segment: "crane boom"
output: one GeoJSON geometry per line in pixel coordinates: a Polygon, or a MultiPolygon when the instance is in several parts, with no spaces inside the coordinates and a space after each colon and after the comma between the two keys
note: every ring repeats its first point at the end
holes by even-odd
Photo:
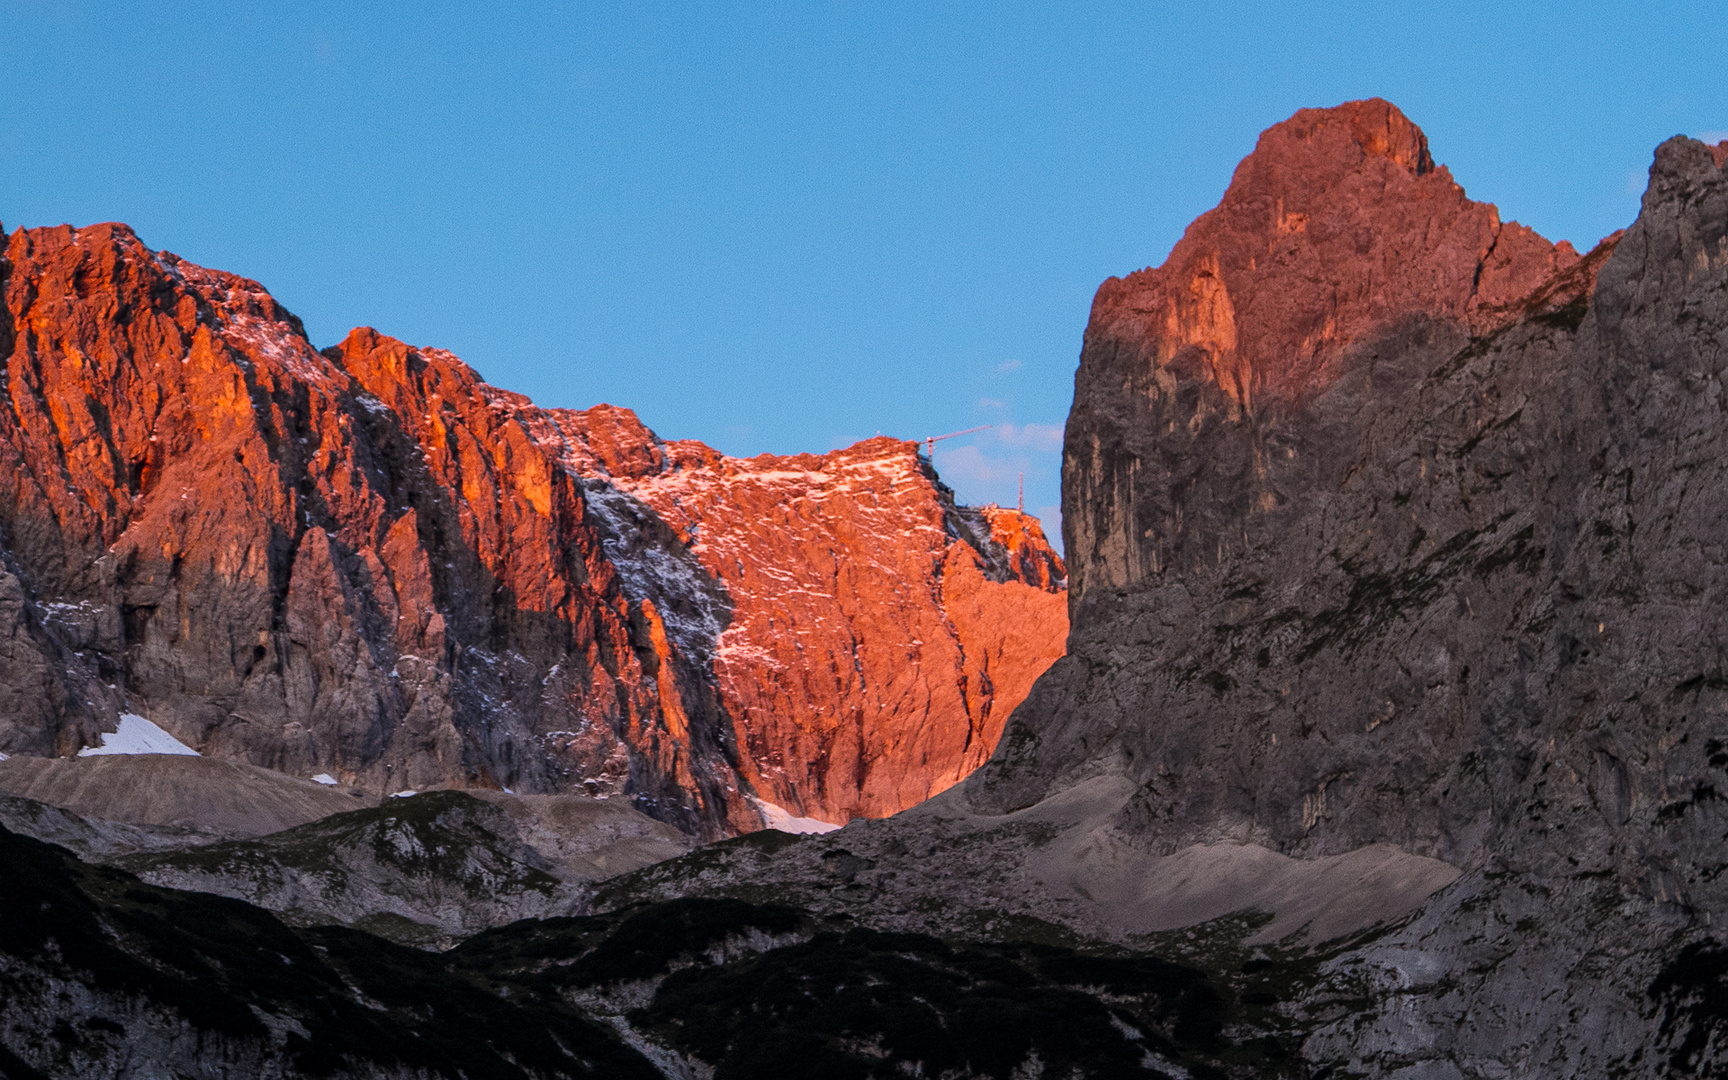
{"type": "Polygon", "coordinates": [[[933,461],[933,454],[934,442],[973,433],[991,428],[995,425],[983,425],[981,426],[937,436],[926,437],[927,454],[933,461]]]}

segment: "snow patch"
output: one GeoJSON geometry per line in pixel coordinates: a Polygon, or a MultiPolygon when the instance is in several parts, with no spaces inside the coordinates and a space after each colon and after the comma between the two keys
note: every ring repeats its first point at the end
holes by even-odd
{"type": "Polygon", "coordinates": [[[590,482],[583,486],[589,508],[602,524],[602,545],[618,574],[627,598],[652,600],[663,621],[670,640],[687,656],[698,657],[711,654],[726,622],[712,581],[698,560],[687,552],[674,553],[647,539],[639,522],[656,520],[658,513],[630,494],[614,486],[590,482]]]}
{"type": "Polygon", "coordinates": [[[338,784],[338,780],[327,773],[321,773],[310,777],[312,781],[323,785],[334,786],[338,784]]]}
{"type": "Polygon", "coordinates": [[[77,756],[157,754],[200,756],[198,752],[180,741],[161,728],[140,715],[125,713],[119,717],[118,731],[111,733],[102,733],[100,746],[81,749],[77,756]]]}
{"type": "Polygon", "coordinates": [[[249,347],[257,353],[282,366],[295,377],[305,382],[317,384],[329,382],[328,362],[303,339],[298,337],[286,323],[267,321],[249,313],[232,315],[223,329],[227,338],[249,347]]]}
{"type": "Polygon", "coordinates": [[[722,635],[720,647],[714,653],[716,668],[723,664],[735,664],[743,667],[764,670],[785,671],[785,666],[779,663],[775,654],[760,646],[729,641],[727,637],[742,638],[747,628],[731,627],[722,635]]]}
{"type": "Polygon", "coordinates": [[[404,790],[392,794],[391,798],[405,798],[414,796],[418,794],[417,790],[404,790]]]}
{"type": "Polygon", "coordinates": [[[793,834],[819,834],[839,830],[843,826],[813,818],[793,816],[787,809],[765,801],[757,800],[756,805],[767,828],[793,834]]]}

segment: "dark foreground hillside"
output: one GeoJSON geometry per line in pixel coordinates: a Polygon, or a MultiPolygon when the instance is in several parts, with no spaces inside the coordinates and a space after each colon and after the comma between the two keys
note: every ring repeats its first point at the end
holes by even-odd
{"type": "Polygon", "coordinates": [[[358,930],[325,925],[294,930],[244,902],[150,886],[118,870],[85,865],[61,849],[0,829],[0,1031],[0,1075],[10,1079],[146,1075],[289,1077],[614,1078],[709,1075],[738,1078],[951,1076],[1009,1078],[1030,1075],[1117,1077],[1299,1075],[1292,1040],[1260,1031],[1260,998],[1153,955],[1031,941],[981,942],[864,928],[785,906],[720,899],[673,900],[602,916],[527,920],[482,933],[444,954],[400,946],[358,930]]]}

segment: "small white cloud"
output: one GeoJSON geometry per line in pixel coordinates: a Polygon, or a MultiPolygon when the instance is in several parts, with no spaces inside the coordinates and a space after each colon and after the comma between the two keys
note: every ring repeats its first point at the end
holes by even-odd
{"type": "Polygon", "coordinates": [[[995,409],[1002,409],[1007,407],[1007,403],[1004,400],[992,398],[980,398],[977,403],[978,408],[995,409]]]}
{"type": "Polygon", "coordinates": [[[1648,183],[1648,170],[1632,170],[1628,175],[1625,187],[1626,194],[1638,195],[1644,191],[1648,183]]]}
{"type": "Polygon", "coordinates": [[[1728,141],[1728,129],[1702,132],[1695,136],[1697,139],[1708,144],[1714,145],[1724,141],[1728,141]]]}
{"type": "Polygon", "coordinates": [[[996,436],[1007,445],[1027,447],[1036,452],[1055,452],[1061,449],[1063,441],[1063,428],[1057,425],[1039,424],[1027,424],[1018,426],[1011,424],[1001,424],[994,429],[996,436]]]}
{"type": "Polygon", "coordinates": [[[964,446],[945,452],[938,450],[938,471],[949,485],[956,488],[987,488],[999,484],[1016,482],[1024,466],[1021,462],[991,458],[975,446],[964,446]]]}
{"type": "Polygon", "coordinates": [[[998,365],[997,370],[1004,372],[1012,371],[1020,369],[1023,365],[1022,361],[1018,359],[1008,359],[998,365]]]}

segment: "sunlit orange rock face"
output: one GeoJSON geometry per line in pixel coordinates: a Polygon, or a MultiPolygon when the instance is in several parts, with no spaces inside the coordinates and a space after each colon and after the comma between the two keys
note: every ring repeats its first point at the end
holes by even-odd
{"type": "Polygon", "coordinates": [[[727,458],[696,442],[657,443],[627,410],[595,409],[556,418],[597,460],[572,462],[581,471],[602,471],[672,528],[732,601],[714,652],[717,689],[739,732],[741,766],[754,789],[771,802],[828,821],[886,814],[918,802],[958,781],[990,755],[1009,712],[1025,697],[1034,679],[1060,655],[1067,630],[1061,566],[1034,519],[1002,508],[960,509],[936,493],[915,444],[881,437],[822,456],[727,458]]]}
{"type": "Polygon", "coordinates": [[[450,785],[627,795],[655,815],[709,836],[761,827],[760,802],[832,822],[896,811],[952,784],[990,754],[1006,717],[1065,642],[1064,569],[1031,519],[1007,510],[958,508],[911,444],[880,438],[820,457],[730,459],[696,442],[662,442],[625,409],[547,410],[487,384],[453,356],[362,330],[322,353],[259,284],[146,249],[124,225],[16,231],[0,267],[7,303],[0,333],[7,401],[0,413],[0,752],[54,755],[91,745],[123,708],[143,714],[202,752],[386,791],[450,785]]]}
{"type": "Polygon", "coordinates": [[[1176,564],[1216,563],[1244,531],[1228,524],[1278,507],[1283,496],[1270,478],[1272,458],[1295,453],[1281,442],[1280,418],[1338,382],[1348,358],[1357,377],[1371,378],[1373,342],[1446,323],[1482,336],[1529,314],[1531,304],[1580,302],[1611,244],[1590,261],[1514,222],[1502,222],[1494,205],[1471,201],[1445,168],[1432,162],[1425,135],[1392,105],[1377,99],[1306,110],[1267,130],[1238,167],[1220,204],[1193,222],[1162,265],[1105,281],[1094,300],[1065,441],[1064,524],[1074,606],[1093,585],[1121,589],[1151,579],[1176,564]],[[1254,433],[1247,440],[1219,435],[1241,424],[1254,433]]]}

